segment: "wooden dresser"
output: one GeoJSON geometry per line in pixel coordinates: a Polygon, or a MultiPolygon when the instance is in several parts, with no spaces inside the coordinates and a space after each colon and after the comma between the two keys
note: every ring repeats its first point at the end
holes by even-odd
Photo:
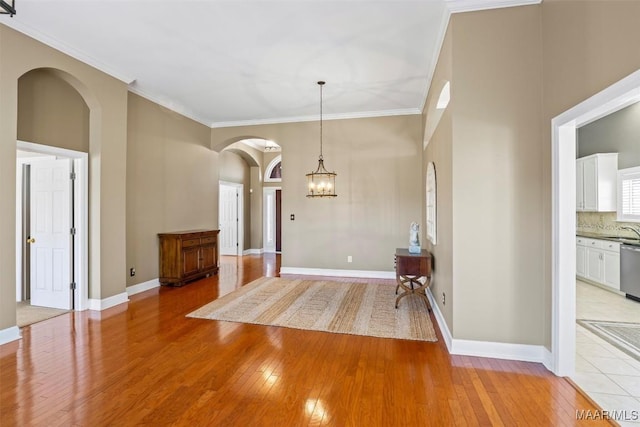
{"type": "Polygon", "coordinates": [[[159,234],[159,263],[160,276],[159,280],[162,285],[181,286],[187,282],[213,274],[218,274],[218,236],[219,230],[191,230],[178,232],[164,233],[159,234]]]}

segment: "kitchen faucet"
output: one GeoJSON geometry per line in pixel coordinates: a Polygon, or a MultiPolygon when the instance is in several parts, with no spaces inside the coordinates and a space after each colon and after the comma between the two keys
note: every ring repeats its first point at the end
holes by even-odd
{"type": "Polygon", "coordinates": [[[629,226],[622,226],[619,228],[623,229],[627,229],[633,231],[638,237],[640,240],[640,231],[638,231],[635,227],[629,226]]]}

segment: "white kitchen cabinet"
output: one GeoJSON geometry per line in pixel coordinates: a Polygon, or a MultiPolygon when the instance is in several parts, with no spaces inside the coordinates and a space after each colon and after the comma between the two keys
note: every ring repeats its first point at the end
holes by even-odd
{"type": "Polygon", "coordinates": [[[587,272],[587,279],[600,283],[604,282],[604,262],[603,251],[598,248],[587,247],[587,264],[586,268],[587,272]]]}
{"type": "Polygon", "coordinates": [[[579,237],[576,240],[576,276],[600,284],[619,290],[620,288],[620,243],[612,241],[579,237]]]}
{"type": "Polygon", "coordinates": [[[576,211],[601,212],[609,212],[616,211],[617,183],[618,157],[618,153],[600,153],[580,158],[576,160],[576,211]]]}
{"type": "Polygon", "coordinates": [[[607,251],[603,251],[604,261],[604,268],[603,283],[619,291],[620,289],[620,254],[618,253],[607,251]]]}
{"type": "Polygon", "coordinates": [[[576,275],[580,277],[586,277],[586,247],[582,245],[578,244],[576,247],[576,275]]]}

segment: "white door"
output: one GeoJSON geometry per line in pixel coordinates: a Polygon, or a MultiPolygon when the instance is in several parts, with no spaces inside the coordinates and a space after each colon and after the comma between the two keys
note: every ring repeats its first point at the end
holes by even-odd
{"type": "Polygon", "coordinates": [[[598,211],[598,176],[596,158],[593,158],[585,159],[583,163],[583,177],[584,195],[583,202],[585,211],[598,211]]]}
{"type": "Polygon", "coordinates": [[[263,197],[264,220],[263,227],[263,250],[267,253],[276,253],[276,188],[264,188],[263,197]]]}
{"type": "Polygon", "coordinates": [[[220,231],[219,235],[220,245],[220,255],[238,255],[238,229],[239,225],[238,210],[238,191],[237,187],[223,184],[220,184],[219,199],[219,215],[220,231]]]}
{"type": "Polygon", "coordinates": [[[71,254],[71,200],[71,159],[36,161],[31,166],[31,228],[30,232],[31,272],[31,304],[35,305],[65,309],[72,309],[71,272],[72,267],[71,254]]]}

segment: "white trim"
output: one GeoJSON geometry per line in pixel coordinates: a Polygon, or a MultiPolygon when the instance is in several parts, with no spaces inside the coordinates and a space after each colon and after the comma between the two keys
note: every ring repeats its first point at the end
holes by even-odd
{"type": "Polygon", "coordinates": [[[442,313],[437,303],[435,298],[432,293],[431,288],[427,288],[427,296],[430,302],[434,316],[435,316],[440,330],[445,342],[447,348],[449,352],[451,352],[453,339],[452,335],[450,331],[442,313]]]}
{"type": "Polygon", "coordinates": [[[175,113],[197,122],[203,125],[211,128],[211,124],[210,121],[192,111],[181,105],[177,105],[175,102],[161,98],[143,91],[132,83],[130,83],[128,90],[133,93],[161,106],[175,113]]]}
{"type": "Polygon", "coordinates": [[[271,172],[272,174],[273,169],[278,163],[282,161],[282,156],[281,154],[273,158],[265,169],[263,180],[263,182],[265,182],[274,183],[274,182],[278,183],[282,182],[282,178],[270,178],[271,172]]]}
{"type": "MultiPolygon", "coordinates": [[[[74,210],[76,234],[76,247],[74,251],[74,275],[76,283],[76,289],[74,295],[74,311],[84,311],[89,307],[88,300],[88,224],[88,202],[89,198],[88,191],[88,153],[17,140],[16,149],[69,158],[73,159],[76,182],[74,186],[74,210]]],[[[21,257],[21,252],[17,252],[15,258],[21,257]]],[[[16,223],[21,220],[16,217],[16,223]]]]}
{"type": "Polygon", "coordinates": [[[276,191],[281,189],[281,187],[263,187],[263,253],[276,253],[276,244],[277,240],[276,231],[276,191]],[[273,197],[273,203],[271,211],[267,209],[268,202],[267,204],[268,197],[273,197]],[[270,228],[273,232],[273,239],[272,246],[270,243],[269,245],[268,232],[270,228]]]}
{"type": "Polygon", "coordinates": [[[248,249],[243,251],[242,255],[258,255],[263,253],[265,249],[261,248],[255,248],[253,249],[248,249]]]}
{"type": "Polygon", "coordinates": [[[280,274],[320,276],[338,277],[369,278],[392,279],[396,279],[395,271],[376,271],[354,270],[326,269],[314,268],[280,267],[280,274]]]}
{"type": "Polygon", "coordinates": [[[102,62],[62,42],[42,33],[21,21],[17,18],[5,19],[1,23],[40,42],[56,50],[90,66],[110,76],[127,84],[131,84],[135,79],[111,68],[102,62]]]}
{"type": "Polygon", "coordinates": [[[445,0],[448,8],[452,13],[458,13],[475,11],[521,6],[540,4],[543,0],[445,0]]]}
{"type": "Polygon", "coordinates": [[[525,361],[542,363],[549,369],[551,354],[544,346],[519,344],[502,343],[454,339],[437,304],[430,288],[428,288],[427,293],[433,312],[448,350],[450,354],[479,357],[487,357],[499,359],[525,361]]]}
{"type": "MultiPolygon", "coordinates": [[[[237,215],[237,242],[236,257],[242,254],[244,250],[244,184],[240,184],[232,182],[219,180],[219,189],[223,186],[235,188],[236,192],[237,208],[236,217],[237,215]]],[[[221,192],[219,190],[218,195],[218,200],[219,210],[221,206],[220,201],[220,196],[221,192]]],[[[220,212],[218,214],[220,218],[220,212]]]]}
{"type": "Polygon", "coordinates": [[[127,295],[130,296],[160,287],[160,283],[158,278],[156,278],[151,280],[127,287],[126,290],[127,295]]]}
{"type": "MultiPolygon", "coordinates": [[[[292,123],[315,121],[319,120],[316,114],[315,116],[304,116],[277,118],[249,120],[218,122],[209,123],[210,128],[220,128],[242,126],[247,126],[271,124],[292,123]]],[[[323,115],[323,121],[332,120],[367,118],[390,116],[415,115],[421,114],[423,110],[416,108],[408,108],[404,109],[387,110],[364,112],[342,113],[337,114],[323,115]]]]}
{"type": "Polygon", "coordinates": [[[21,336],[19,327],[13,326],[0,331],[0,345],[6,344],[10,342],[18,340],[22,338],[21,336]]]}
{"type": "Polygon", "coordinates": [[[432,56],[428,73],[427,83],[422,96],[422,101],[420,110],[421,114],[425,109],[429,91],[433,82],[433,78],[438,62],[450,20],[451,13],[447,6],[443,11],[443,15],[440,20],[441,24],[438,34],[437,45],[437,49],[435,49],[432,56]]]}
{"type": "Polygon", "coordinates": [[[129,300],[127,292],[122,292],[122,293],[103,299],[89,299],[89,309],[96,311],[101,311],[115,306],[120,304],[127,303],[129,300]]]}
{"type": "Polygon", "coordinates": [[[454,355],[458,355],[493,358],[497,359],[512,360],[542,363],[545,359],[544,346],[538,345],[515,344],[509,343],[475,341],[471,340],[453,339],[452,346],[450,353],[454,355]]]}
{"type": "Polygon", "coordinates": [[[559,376],[571,376],[575,371],[575,259],[575,150],[576,128],[620,109],[640,99],[640,69],[621,80],[552,119],[552,279],[552,341],[550,370],[559,376]]]}

